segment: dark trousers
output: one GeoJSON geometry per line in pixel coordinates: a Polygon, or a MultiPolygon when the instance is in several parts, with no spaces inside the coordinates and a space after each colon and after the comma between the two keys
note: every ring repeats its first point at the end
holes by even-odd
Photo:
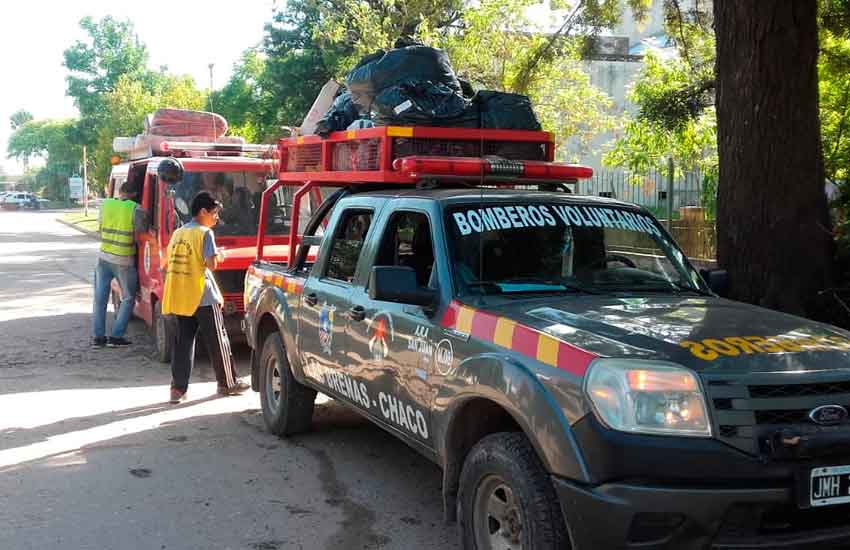
{"type": "Polygon", "coordinates": [[[199,332],[211,361],[219,387],[232,387],[236,385],[238,376],[233,359],[221,309],[219,306],[200,306],[193,316],[177,316],[177,336],[172,355],[172,388],[185,392],[188,387],[190,377],[194,362],[194,352],[196,336],[199,332]]]}

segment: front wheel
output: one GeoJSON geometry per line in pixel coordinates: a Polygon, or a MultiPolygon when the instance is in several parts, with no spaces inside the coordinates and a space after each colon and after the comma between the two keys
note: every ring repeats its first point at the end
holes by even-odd
{"type": "Polygon", "coordinates": [[[170,363],[176,336],[175,322],[162,314],[160,302],[156,302],[154,308],[152,328],[156,349],[156,358],[160,363],[170,363]]]}
{"type": "Polygon", "coordinates": [[[485,437],[473,447],[466,459],[461,473],[457,506],[457,517],[465,550],[565,550],[571,548],[568,534],[555,492],[549,477],[527,438],[522,433],[496,433],[485,437]]]}
{"type": "Polygon", "coordinates": [[[311,428],[316,391],[297,382],[292,374],[279,332],[274,333],[265,338],[260,359],[260,393],[263,416],[267,428],[271,433],[283,437],[305,432],[311,428]]]}

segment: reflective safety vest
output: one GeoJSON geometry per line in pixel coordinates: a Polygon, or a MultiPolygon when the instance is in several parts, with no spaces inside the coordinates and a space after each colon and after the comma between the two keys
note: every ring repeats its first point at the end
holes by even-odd
{"type": "Polygon", "coordinates": [[[206,266],[203,254],[203,244],[206,233],[210,229],[204,226],[195,227],[181,227],[172,236],[167,249],[167,268],[162,303],[162,313],[189,316],[194,315],[202,299],[206,282],[205,276],[206,266]]]}
{"type": "Polygon", "coordinates": [[[134,237],[134,213],[137,206],[135,202],[128,200],[121,200],[109,198],[104,200],[101,207],[101,227],[100,231],[101,245],[101,251],[118,256],[131,256],[135,254],[136,248],[134,237]]]}

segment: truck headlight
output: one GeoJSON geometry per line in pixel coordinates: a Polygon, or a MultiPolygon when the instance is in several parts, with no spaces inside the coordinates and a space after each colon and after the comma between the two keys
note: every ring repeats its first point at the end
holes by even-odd
{"type": "Polygon", "coordinates": [[[617,359],[597,359],[591,365],[585,381],[585,391],[593,406],[597,418],[611,429],[634,433],[704,437],[711,437],[711,430],[704,395],[697,378],[691,371],[670,363],[639,360],[617,359]]]}

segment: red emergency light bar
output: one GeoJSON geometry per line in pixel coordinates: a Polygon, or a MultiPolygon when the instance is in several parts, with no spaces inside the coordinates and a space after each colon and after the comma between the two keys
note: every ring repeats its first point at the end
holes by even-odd
{"type": "Polygon", "coordinates": [[[592,178],[593,172],[591,168],[583,166],[541,161],[517,161],[498,158],[443,157],[407,157],[396,159],[393,163],[393,169],[408,177],[415,178],[429,176],[480,177],[484,176],[499,177],[511,177],[540,180],[563,181],[592,178]]]}

